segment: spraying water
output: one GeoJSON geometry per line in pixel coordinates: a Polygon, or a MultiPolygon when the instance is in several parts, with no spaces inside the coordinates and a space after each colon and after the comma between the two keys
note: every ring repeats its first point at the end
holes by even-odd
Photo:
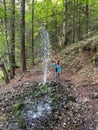
{"type": "Polygon", "coordinates": [[[43,54],[43,65],[42,66],[44,67],[42,67],[44,75],[43,77],[43,81],[45,84],[47,80],[47,76],[49,75],[47,75],[49,71],[49,69],[51,58],[51,46],[49,38],[49,35],[47,31],[46,30],[42,30],[44,31],[41,31],[40,35],[42,48],[43,54]]]}

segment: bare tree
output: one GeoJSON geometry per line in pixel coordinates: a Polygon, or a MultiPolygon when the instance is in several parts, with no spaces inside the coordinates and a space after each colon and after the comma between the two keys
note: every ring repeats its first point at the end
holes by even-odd
{"type": "Polygon", "coordinates": [[[8,30],[7,23],[7,15],[6,2],[7,1],[3,0],[4,12],[5,10],[4,15],[4,31],[5,29],[4,33],[5,31],[5,36],[6,40],[7,48],[9,58],[10,60],[9,51],[9,45],[8,36],[8,32],[7,28],[8,30]]]}
{"type": "Polygon", "coordinates": [[[89,5],[88,7],[89,0],[86,0],[86,14],[85,12],[86,16],[86,37],[88,37],[88,32],[89,20],[89,5]]]}
{"type": "Polygon", "coordinates": [[[15,72],[15,0],[10,0],[11,2],[11,23],[10,21],[11,25],[10,23],[11,31],[10,45],[10,77],[13,78],[14,78],[15,72]]]}
{"type": "Polygon", "coordinates": [[[34,64],[34,0],[32,0],[32,64],[34,64]]]}
{"type": "Polygon", "coordinates": [[[77,39],[79,40],[80,39],[80,35],[79,26],[80,26],[79,21],[79,1],[77,0],[76,3],[76,10],[77,8],[76,17],[76,29],[77,39]]]}
{"type": "Polygon", "coordinates": [[[74,0],[73,3],[74,1],[73,6],[73,17],[72,22],[73,20],[73,35],[72,40],[74,44],[75,41],[75,15],[76,9],[75,11],[76,5],[76,1],[74,0]]]}
{"type": "Polygon", "coordinates": [[[25,47],[25,0],[21,0],[21,19],[20,23],[21,35],[21,60],[22,68],[22,72],[25,72],[26,70],[26,60],[25,47]]]}
{"type": "Polygon", "coordinates": [[[63,25],[63,29],[64,41],[64,45],[68,44],[67,43],[67,0],[64,0],[64,14],[63,25]]]}

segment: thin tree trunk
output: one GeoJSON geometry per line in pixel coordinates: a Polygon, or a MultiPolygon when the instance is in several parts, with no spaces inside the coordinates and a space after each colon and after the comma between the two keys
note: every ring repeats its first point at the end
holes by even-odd
{"type": "Polygon", "coordinates": [[[89,5],[88,7],[89,0],[86,0],[86,37],[88,37],[88,32],[89,20],[89,5]]]}
{"type": "Polygon", "coordinates": [[[81,22],[80,13],[79,0],[77,0],[77,23],[76,27],[77,33],[77,39],[80,40],[81,38],[81,22]]]}
{"type": "Polygon", "coordinates": [[[15,61],[15,0],[11,0],[11,6],[12,4],[11,9],[11,14],[12,12],[11,17],[11,25],[10,23],[11,31],[11,38],[10,51],[10,61],[11,59],[10,64],[11,64],[10,67],[10,74],[11,78],[14,78],[15,72],[15,64],[16,66],[15,61]]]}
{"type": "Polygon", "coordinates": [[[26,70],[26,60],[25,47],[25,0],[21,0],[21,21],[20,22],[21,26],[20,24],[21,28],[21,60],[22,68],[22,72],[25,72],[26,70]]]}
{"type": "Polygon", "coordinates": [[[73,7],[73,20],[72,18],[73,24],[73,35],[72,40],[74,44],[75,41],[75,6],[76,2],[75,4],[76,1],[74,0],[73,7]]]}
{"type": "Polygon", "coordinates": [[[78,37],[79,35],[79,40],[81,40],[81,20],[80,16],[81,18],[80,13],[80,9],[78,15],[78,20],[79,24],[78,29],[79,34],[78,37]]]}
{"type": "Polygon", "coordinates": [[[80,38],[79,25],[79,3],[78,2],[80,1],[77,0],[77,4],[76,2],[77,6],[76,19],[77,19],[76,23],[76,27],[77,39],[78,41],[80,38]]]}
{"type": "Polygon", "coordinates": [[[64,16],[63,29],[64,40],[64,44],[66,47],[67,43],[67,0],[64,0],[64,16]]]}
{"type": "Polygon", "coordinates": [[[4,75],[4,79],[6,84],[10,83],[9,82],[8,74],[7,73],[6,69],[4,65],[4,63],[0,62],[0,68],[1,68],[4,75]]]}
{"type": "Polygon", "coordinates": [[[10,60],[9,51],[9,47],[8,34],[7,27],[8,29],[7,24],[7,17],[6,4],[5,0],[3,0],[4,12],[5,10],[4,15],[4,23],[5,35],[6,39],[7,49],[9,58],[10,60]]]}
{"type": "Polygon", "coordinates": [[[32,63],[34,66],[34,0],[32,0],[32,63]]]}
{"type": "Polygon", "coordinates": [[[54,7],[52,11],[53,17],[53,24],[52,22],[53,27],[52,27],[54,31],[53,36],[53,41],[55,44],[56,46],[58,43],[57,30],[57,17],[58,16],[54,15],[56,10],[55,9],[54,7]]]}
{"type": "MultiPolygon", "coordinates": [[[[46,0],[46,5],[47,9],[46,14],[48,16],[49,8],[48,10],[48,6],[49,2],[48,4],[49,0],[46,0]]],[[[46,20],[46,29],[48,29],[48,18],[46,20]]]]}

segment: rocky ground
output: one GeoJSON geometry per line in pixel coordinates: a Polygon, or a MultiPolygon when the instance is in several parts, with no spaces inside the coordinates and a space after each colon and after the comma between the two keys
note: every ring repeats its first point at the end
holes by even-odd
{"type": "Polygon", "coordinates": [[[14,86],[9,90],[3,92],[0,96],[0,129],[3,130],[94,130],[95,125],[93,114],[94,114],[88,105],[89,99],[86,99],[88,98],[82,96],[76,89],[76,87],[72,84],[70,80],[66,80],[64,84],[58,84],[53,81],[45,85],[43,85],[39,82],[27,82],[23,84],[14,86]],[[15,109],[17,105],[21,104],[22,102],[23,106],[29,106],[25,108],[17,108],[16,112],[14,109],[15,109]],[[40,110],[41,114],[37,114],[39,113],[36,109],[38,108],[39,104],[40,102],[42,107],[43,106],[40,110]],[[26,118],[24,127],[23,124],[18,123],[23,121],[23,117],[24,117],[26,118]],[[46,105],[49,109],[44,108],[46,105]],[[47,96],[49,100],[46,101],[47,96]],[[29,116],[27,116],[28,111],[29,112],[29,116]],[[27,111],[23,112],[24,110],[28,110],[27,111]],[[17,113],[20,112],[21,114],[17,113]],[[20,126],[21,128],[17,127],[20,126]]]}
{"type": "Polygon", "coordinates": [[[29,70],[24,74],[18,74],[20,73],[20,69],[17,70],[15,79],[11,80],[9,84],[8,85],[0,84],[0,130],[98,130],[98,67],[93,66],[90,61],[88,57],[84,58],[83,57],[81,53],[75,54],[76,57],[72,57],[74,56],[74,51],[71,50],[70,54],[66,53],[67,56],[65,58],[65,49],[62,54],[63,55],[57,55],[56,53],[56,58],[61,60],[60,65],[61,63],[62,68],[61,79],[61,84],[55,84],[55,76],[53,68],[51,68],[51,73],[48,73],[48,86],[46,87],[41,84],[40,84],[43,80],[43,75],[41,70],[41,66],[42,65],[38,64],[29,70]],[[21,123],[25,121],[25,124],[21,123]],[[72,51],[72,55],[71,57],[71,53],[72,51]],[[21,127],[22,125],[24,128],[21,127]],[[19,128],[20,125],[21,128],[19,128]]]}

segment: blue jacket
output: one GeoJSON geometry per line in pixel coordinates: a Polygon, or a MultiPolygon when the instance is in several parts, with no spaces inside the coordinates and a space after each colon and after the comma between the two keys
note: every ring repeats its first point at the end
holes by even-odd
{"type": "Polygon", "coordinates": [[[61,66],[60,65],[56,65],[55,70],[56,72],[61,73],[61,66]]]}
{"type": "Polygon", "coordinates": [[[55,72],[61,73],[61,66],[59,65],[54,64],[56,63],[52,63],[51,66],[54,67],[55,67],[55,72]]]}

